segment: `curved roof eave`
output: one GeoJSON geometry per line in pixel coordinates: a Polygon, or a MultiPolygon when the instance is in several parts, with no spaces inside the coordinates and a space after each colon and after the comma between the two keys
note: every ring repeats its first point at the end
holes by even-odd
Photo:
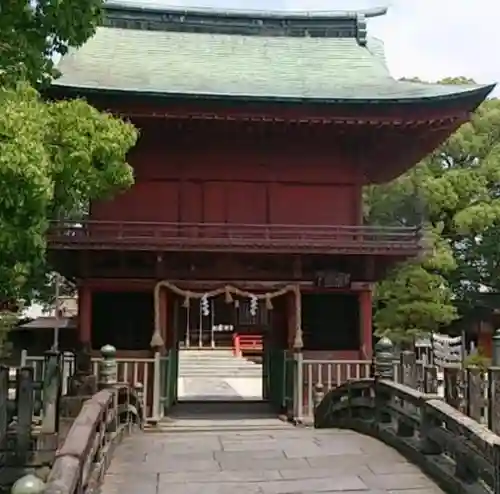
{"type": "Polygon", "coordinates": [[[417,104],[439,102],[466,99],[482,101],[492,92],[496,84],[479,85],[471,87],[465,87],[457,86],[457,91],[449,91],[443,94],[435,94],[410,97],[382,97],[378,96],[371,98],[345,97],[306,97],[262,95],[228,94],[206,93],[187,93],[134,89],[120,89],[109,87],[96,87],[85,85],[59,85],[55,83],[52,87],[73,92],[78,92],[90,94],[107,94],[117,96],[148,97],[169,100],[173,99],[219,101],[240,101],[260,103],[305,104],[347,104],[351,105],[370,104],[380,105],[389,104],[417,104]]]}
{"type": "Polygon", "coordinates": [[[154,2],[129,1],[119,0],[107,0],[104,5],[104,10],[123,10],[141,12],[149,12],[159,14],[172,14],[187,13],[201,16],[216,17],[232,17],[246,19],[277,19],[284,20],[299,19],[303,20],[312,19],[320,20],[347,19],[345,18],[354,19],[361,15],[367,18],[371,18],[385,15],[389,7],[385,6],[374,7],[367,9],[351,10],[347,9],[327,11],[289,10],[282,10],[268,9],[264,10],[256,9],[228,9],[205,7],[193,7],[169,6],[154,2]]]}

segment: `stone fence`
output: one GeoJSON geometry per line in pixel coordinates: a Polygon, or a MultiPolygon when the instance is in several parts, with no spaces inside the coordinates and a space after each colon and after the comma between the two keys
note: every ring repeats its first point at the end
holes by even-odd
{"type": "MultiPolygon", "coordinates": [[[[457,372],[448,373],[448,389],[445,400],[431,391],[436,388],[432,372],[424,368],[420,384],[416,384],[414,367],[405,363],[404,374],[409,380],[403,384],[394,381],[394,371],[392,345],[390,341],[382,339],[377,346],[373,377],[350,381],[330,391],[324,396],[321,387],[316,388],[314,425],[318,428],[346,428],[370,435],[395,448],[412,462],[418,465],[440,485],[446,492],[468,494],[500,494],[500,437],[488,428],[460,411],[455,399],[458,387],[455,378],[457,372]],[[427,391],[420,390],[415,387],[425,387],[427,391]]],[[[494,429],[498,420],[500,382],[496,369],[490,369],[488,375],[488,386],[490,397],[488,404],[489,426],[494,429]]],[[[469,376],[476,375],[474,370],[469,376]]]]}
{"type": "MultiPolygon", "coordinates": [[[[73,383],[72,387],[84,393],[95,392],[89,395],[82,394],[64,397],[66,408],[75,411],[75,417],[59,447],[53,456],[51,471],[45,479],[31,473],[17,480],[12,489],[12,494],[73,494],[87,492],[96,492],[110,462],[114,449],[124,436],[144,426],[144,413],[141,388],[137,389],[126,384],[117,382],[115,351],[110,345],[102,348],[102,359],[98,382],[94,382],[96,389],[88,382],[78,386],[73,383]]],[[[82,381],[93,376],[75,374],[74,378],[82,381]]]]}

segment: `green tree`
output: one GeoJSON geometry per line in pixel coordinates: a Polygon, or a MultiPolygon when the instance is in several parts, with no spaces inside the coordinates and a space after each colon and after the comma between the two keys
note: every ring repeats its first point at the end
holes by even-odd
{"type": "Polygon", "coordinates": [[[397,344],[404,346],[410,343],[416,338],[450,323],[457,317],[457,311],[453,303],[453,294],[446,276],[457,267],[451,251],[445,241],[440,237],[439,233],[429,230],[426,235],[426,251],[420,259],[409,261],[397,267],[390,272],[387,278],[376,284],[374,295],[374,323],[376,330],[376,335],[389,337],[397,344]]]}
{"type": "Polygon", "coordinates": [[[49,219],[74,217],[88,201],[106,196],[130,186],[134,180],[132,170],[126,161],[126,153],[135,143],[137,136],[134,127],[108,114],[101,113],[81,100],[45,103],[33,88],[20,84],[16,89],[0,89],[0,210],[0,297],[20,297],[23,289],[45,269],[45,236],[49,219]]]}
{"type": "Polygon", "coordinates": [[[46,235],[49,219],[74,219],[82,216],[91,200],[108,197],[131,186],[133,182],[133,172],[126,160],[127,151],[136,143],[137,132],[132,125],[110,115],[98,111],[82,100],[51,102],[44,101],[38,91],[46,86],[57,75],[53,60],[56,55],[64,55],[70,47],[79,47],[93,34],[100,19],[103,0],[39,0],[35,2],[2,2],[0,19],[0,301],[31,298],[46,293],[53,277],[46,261],[46,235]]]}
{"type": "MultiPolygon", "coordinates": [[[[387,279],[379,284],[375,293],[375,323],[377,334],[388,334],[396,340],[409,340],[415,335],[446,325],[457,317],[456,307],[465,303],[473,306],[475,294],[485,287],[499,289],[500,252],[498,248],[500,215],[500,101],[492,98],[480,106],[470,122],[464,125],[437,150],[409,172],[389,184],[367,188],[365,195],[366,221],[381,224],[407,225],[419,223],[421,213],[431,235],[427,253],[420,259],[407,263],[393,271],[387,279]]],[[[462,78],[442,80],[446,83],[471,82],[462,78]]]]}
{"type": "Polygon", "coordinates": [[[102,0],[37,0],[35,1],[2,1],[0,9],[0,72],[3,84],[15,84],[21,79],[27,79],[34,87],[49,84],[57,72],[54,68],[54,56],[64,55],[70,47],[79,47],[93,35],[101,17],[102,0]]]}
{"type": "Polygon", "coordinates": [[[0,313],[0,364],[2,360],[9,357],[11,353],[11,345],[8,339],[8,332],[13,328],[16,323],[18,319],[16,313],[8,310],[2,310],[0,313]]]}

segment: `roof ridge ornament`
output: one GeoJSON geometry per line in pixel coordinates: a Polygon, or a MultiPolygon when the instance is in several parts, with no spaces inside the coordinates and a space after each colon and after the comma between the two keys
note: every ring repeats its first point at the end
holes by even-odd
{"type": "Polygon", "coordinates": [[[356,19],[356,38],[360,46],[366,46],[367,42],[367,23],[365,14],[361,13],[358,13],[356,19]]]}
{"type": "Polygon", "coordinates": [[[386,6],[363,10],[313,11],[239,10],[208,8],[183,8],[151,3],[142,3],[135,0],[125,2],[124,0],[107,0],[104,5],[103,26],[141,30],[177,31],[201,33],[273,37],[277,36],[294,37],[356,38],[359,34],[359,43],[364,46],[366,35],[366,19],[384,15],[387,10],[386,6]]]}
{"type": "Polygon", "coordinates": [[[368,18],[383,16],[387,13],[388,9],[387,5],[361,9],[317,10],[250,9],[236,9],[232,8],[226,9],[215,7],[190,7],[175,5],[171,5],[153,2],[146,2],[139,0],[105,0],[104,5],[104,10],[118,10],[155,13],[160,14],[176,14],[183,13],[187,15],[191,14],[211,17],[214,16],[248,18],[249,19],[267,19],[271,18],[280,19],[342,19],[354,18],[358,15],[362,15],[368,18]]]}

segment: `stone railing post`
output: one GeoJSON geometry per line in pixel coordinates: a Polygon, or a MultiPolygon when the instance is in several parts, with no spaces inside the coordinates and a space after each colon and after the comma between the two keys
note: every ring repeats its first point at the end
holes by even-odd
{"type": "Polygon", "coordinates": [[[462,401],[461,398],[461,387],[462,385],[460,377],[461,371],[458,367],[451,367],[449,366],[444,368],[443,372],[444,376],[444,390],[445,400],[449,405],[453,407],[457,410],[461,410],[462,401]]]}
{"type": "Polygon", "coordinates": [[[29,474],[22,477],[15,482],[11,489],[11,494],[42,494],[46,487],[44,482],[39,478],[31,474],[29,474]]]}
{"type": "Polygon", "coordinates": [[[382,380],[394,380],[394,347],[392,341],[386,337],[382,337],[375,346],[374,374],[375,380],[375,410],[377,423],[391,423],[391,415],[385,410],[387,405],[392,399],[391,393],[382,388],[377,381],[382,380]]]}
{"type": "Polygon", "coordinates": [[[500,434],[500,367],[490,367],[488,370],[488,427],[496,434],[500,434]]]}
{"type": "MultiPolygon", "coordinates": [[[[400,354],[399,377],[398,382],[414,389],[417,387],[416,363],[416,353],[406,350],[400,354]]],[[[412,437],[414,434],[414,426],[402,416],[397,419],[397,435],[403,437],[412,437]]],[[[404,401],[399,405],[404,409],[408,409],[408,405],[404,401]]]]}
{"type": "Polygon", "coordinates": [[[415,389],[417,386],[417,371],[416,354],[411,351],[406,350],[401,353],[400,357],[399,378],[400,383],[415,389]]]}
{"type": "Polygon", "coordinates": [[[433,416],[425,402],[424,402],[420,410],[421,421],[420,426],[420,444],[419,446],[420,450],[423,454],[434,455],[438,455],[442,453],[442,447],[434,440],[433,433],[435,428],[441,427],[441,421],[437,418],[433,416]]]}
{"type": "Polygon", "coordinates": [[[141,421],[145,421],[145,414],[146,404],[144,400],[144,386],[141,382],[136,382],[134,385],[134,390],[138,399],[139,403],[141,407],[142,411],[141,421]]]}
{"type": "Polygon", "coordinates": [[[375,346],[374,374],[376,379],[383,379],[394,380],[394,347],[392,341],[386,337],[382,337],[375,346]]]}
{"type": "Polygon", "coordinates": [[[47,433],[54,433],[58,432],[59,424],[57,424],[58,414],[57,408],[61,392],[62,380],[62,357],[60,353],[56,351],[51,350],[45,353],[44,368],[43,395],[43,411],[42,432],[47,433]]]}
{"type": "Polygon", "coordinates": [[[434,366],[425,364],[423,370],[424,374],[423,375],[423,389],[424,393],[429,394],[438,394],[438,385],[437,368],[434,366]]]}
{"type": "Polygon", "coordinates": [[[492,365],[488,371],[488,424],[490,429],[496,434],[500,434],[500,351],[500,329],[497,329],[492,339],[492,365]]]}
{"type": "Polygon", "coordinates": [[[101,353],[102,359],[99,365],[99,389],[109,388],[115,386],[117,383],[117,371],[116,352],[116,348],[111,345],[106,345],[101,348],[101,353]]]}
{"type": "Polygon", "coordinates": [[[500,329],[497,329],[494,334],[492,338],[492,362],[491,362],[493,367],[500,367],[500,329]]]}
{"type": "Polygon", "coordinates": [[[315,409],[319,406],[323,399],[325,394],[324,391],[324,387],[322,383],[316,383],[314,389],[314,393],[313,397],[314,407],[315,409]]]}
{"type": "Polygon", "coordinates": [[[483,416],[484,406],[485,385],[484,374],[480,368],[476,367],[470,367],[465,370],[466,393],[465,402],[467,415],[480,423],[483,416]]]}

